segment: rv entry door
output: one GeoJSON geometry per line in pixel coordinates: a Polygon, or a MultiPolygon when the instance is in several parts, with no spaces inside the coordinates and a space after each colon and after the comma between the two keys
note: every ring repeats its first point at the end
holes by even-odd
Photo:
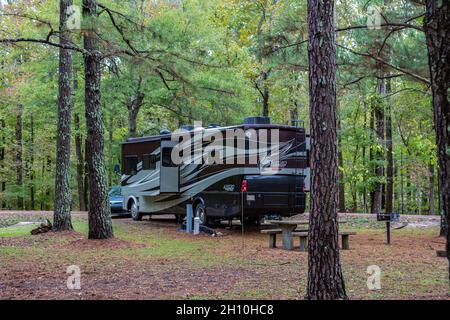
{"type": "Polygon", "coordinates": [[[171,157],[172,151],[177,142],[173,141],[167,141],[161,140],[161,151],[160,174],[160,193],[174,193],[179,192],[179,169],[180,167],[173,162],[171,157]]]}

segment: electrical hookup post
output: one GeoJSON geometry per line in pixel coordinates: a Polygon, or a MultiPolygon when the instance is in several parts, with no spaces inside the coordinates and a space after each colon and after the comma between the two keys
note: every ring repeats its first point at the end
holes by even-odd
{"type": "Polygon", "coordinates": [[[398,222],[400,219],[400,214],[398,213],[381,213],[377,214],[377,221],[385,222],[386,224],[386,241],[389,246],[391,243],[391,222],[398,222]]]}
{"type": "Polygon", "coordinates": [[[199,235],[200,233],[200,226],[201,222],[199,217],[194,217],[193,212],[193,208],[192,204],[187,204],[186,207],[186,232],[188,233],[192,233],[195,235],[199,235]]]}

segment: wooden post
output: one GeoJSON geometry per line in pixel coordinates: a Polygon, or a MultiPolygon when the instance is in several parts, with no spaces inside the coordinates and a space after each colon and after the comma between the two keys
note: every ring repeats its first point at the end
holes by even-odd
{"type": "Polygon", "coordinates": [[[386,232],[387,240],[387,244],[390,245],[391,241],[391,237],[390,233],[391,229],[391,225],[390,221],[387,221],[386,224],[386,232]]]}
{"type": "Polygon", "coordinates": [[[307,236],[300,236],[300,251],[307,251],[307,236]]]}

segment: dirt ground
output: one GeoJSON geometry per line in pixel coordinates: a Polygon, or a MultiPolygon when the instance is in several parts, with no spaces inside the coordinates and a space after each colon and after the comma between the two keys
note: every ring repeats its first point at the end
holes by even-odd
{"type": "MultiPolygon", "coordinates": [[[[0,230],[0,299],[245,299],[304,299],[307,275],[307,253],[277,249],[269,249],[267,236],[260,234],[256,227],[244,229],[244,237],[239,225],[231,229],[222,228],[218,229],[224,236],[214,238],[206,235],[195,236],[182,233],[172,219],[164,219],[136,222],[129,219],[114,219],[115,239],[101,241],[86,240],[87,222],[85,213],[74,213],[74,231],[56,234],[52,232],[35,236],[28,235],[33,225],[5,227],[6,221],[10,225],[19,221],[36,221],[50,214],[35,212],[0,212],[0,219],[5,223],[0,230]],[[73,265],[79,266],[81,274],[81,290],[71,290],[67,288],[67,268],[73,265]]],[[[392,231],[392,245],[386,245],[384,230],[370,218],[350,215],[349,222],[342,228],[358,232],[350,241],[351,250],[341,251],[342,264],[348,296],[352,299],[448,299],[448,260],[436,256],[436,250],[444,250],[444,239],[437,237],[438,228],[434,226],[407,228],[392,231]],[[369,290],[367,286],[367,267],[377,265],[381,270],[381,290],[369,290]]]]}

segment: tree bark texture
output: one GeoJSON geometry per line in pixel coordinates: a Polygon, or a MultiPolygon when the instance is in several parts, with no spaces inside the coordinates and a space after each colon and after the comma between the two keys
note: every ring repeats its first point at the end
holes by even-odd
{"type": "Polygon", "coordinates": [[[83,139],[80,130],[80,121],[79,114],[75,112],[74,120],[75,132],[76,130],[75,137],[75,149],[77,161],[77,186],[79,206],[79,211],[86,211],[85,193],[84,188],[85,188],[84,177],[84,168],[83,145],[83,139]]]}
{"type": "MultiPolygon", "coordinates": [[[[57,121],[56,166],[55,193],[53,231],[64,231],[73,229],[71,219],[71,189],[70,185],[71,177],[70,163],[71,135],[72,90],[71,86],[72,76],[72,54],[70,50],[60,48],[59,53],[58,112],[57,121]]],[[[71,36],[66,24],[68,17],[68,9],[72,4],[72,0],[60,0],[60,44],[66,45],[71,43],[71,36]]]]}
{"type": "MultiPolygon", "coordinates": [[[[2,136],[1,135],[0,154],[0,171],[3,171],[5,167],[5,150],[6,142],[5,127],[6,129],[5,121],[4,119],[0,119],[0,132],[2,136]]],[[[6,181],[2,180],[0,184],[0,189],[1,197],[0,206],[1,210],[6,208],[6,203],[5,199],[4,194],[6,190],[6,181]]],[[[4,175],[1,176],[4,177],[4,175]]]]}
{"type": "Polygon", "coordinates": [[[16,137],[15,159],[16,179],[16,184],[19,189],[17,199],[17,207],[20,211],[24,209],[23,186],[23,106],[18,104],[17,110],[16,125],[16,129],[15,133],[16,137]]]}
{"type": "Polygon", "coordinates": [[[309,70],[310,117],[312,142],[311,151],[311,180],[312,184],[308,255],[308,274],[307,299],[330,299],[347,299],[340,261],[340,253],[338,243],[338,153],[336,89],[336,60],[334,9],[334,0],[308,0],[308,23],[309,29],[308,48],[309,70]]]}
{"type": "Polygon", "coordinates": [[[84,32],[84,48],[87,52],[84,54],[85,76],[85,107],[87,132],[87,158],[89,182],[89,210],[88,214],[89,220],[89,239],[104,239],[113,237],[113,232],[110,207],[108,197],[104,160],[104,137],[102,115],[100,90],[101,76],[101,55],[99,51],[96,24],[98,4],[96,0],[83,0],[83,16],[88,25],[84,32]]]}
{"type": "Polygon", "coordinates": [[[437,154],[439,169],[439,184],[442,203],[441,214],[443,218],[443,224],[447,229],[445,232],[447,238],[446,247],[447,256],[449,261],[449,282],[450,280],[450,232],[447,231],[450,224],[450,103],[449,99],[450,87],[450,1],[427,0],[424,27],[427,43],[430,73],[435,126],[437,147],[437,154]]]}

